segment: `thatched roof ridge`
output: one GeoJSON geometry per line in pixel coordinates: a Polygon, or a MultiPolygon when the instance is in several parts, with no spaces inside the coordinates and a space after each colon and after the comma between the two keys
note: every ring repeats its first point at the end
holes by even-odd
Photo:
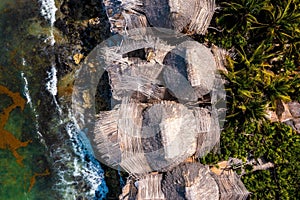
{"type": "Polygon", "coordinates": [[[120,100],[124,97],[130,93],[138,92],[148,97],[156,99],[161,99],[163,96],[160,89],[157,85],[160,82],[157,78],[162,70],[163,66],[158,64],[149,63],[140,59],[136,58],[138,60],[138,64],[135,64],[130,61],[128,61],[125,63],[114,64],[107,68],[108,73],[110,80],[110,86],[111,84],[113,98],[120,100]]]}
{"type": "Polygon", "coordinates": [[[216,0],[199,0],[201,1],[196,1],[196,5],[193,18],[192,17],[191,23],[189,27],[189,31],[193,33],[203,34],[204,35],[207,31],[216,8],[215,1],[216,0]]]}
{"type": "Polygon", "coordinates": [[[135,174],[142,174],[151,171],[151,169],[148,164],[146,157],[144,156],[144,152],[141,138],[142,138],[141,132],[142,126],[142,112],[145,107],[145,105],[133,102],[128,99],[123,99],[122,103],[120,107],[120,111],[118,121],[118,138],[120,146],[122,159],[120,165],[124,169],[129,172],[135,174]]]}
{"type": "Polygon", "coordinates": [[[218,116],[212,110],[205,108],[197,107],[193,109],[197,125],[197,134],[198,132],[197,141],[197,146],[196,157],[203,157],[219,144],[220,138],[220,129],[218,120],[218,116]]]}
{"type": "Polygon", "coordinates": [[[140,200],[144,200],[148,199],[155,200],[164,200],[166,199],[164,194],[161,189],[162,174],[149,174],[139,179],[138,184],[138,192],[137,199],[140,200]]]}
{"type": "Polygon", "coordinates": [[[215,179],[218,184],[218,185],[220,192],[220,200],[246,200],[248,197],[250,193],[246,188],[236,173],[232,171],[228,171],[228,172],[217,175],[213,173],[212,174],[213,178],[215,179]]]}
{"type": "Polygon", "coordinates": [[[98,115],[96,119],[94,132],[93,137],[94,149],[96,149],[95,154],[96,158],[97,158],[106,164],[110,166],[117,166],[121,160],[121,153],[119,144],[118,139],[118,131],[117,120],[119,115],[119,111],[116,109],[109,111],[103,111],[98,115]]]}

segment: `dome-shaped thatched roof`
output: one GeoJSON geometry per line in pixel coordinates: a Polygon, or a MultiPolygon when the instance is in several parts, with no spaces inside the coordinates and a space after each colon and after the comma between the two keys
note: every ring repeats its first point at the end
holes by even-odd
{"type": "Polygon", "coordinates": [[[120,195],[120,199],[125,200],[145,200],[149,199],[162,200],[215,200],[246,200],[250,193],[247,190],[235,172],[231,171],[224,171],[224,173],[219,174],[211,173],[207,166],[202,165],[199,163],[182,163],[170,171],[159,174],[157,173],[148,174],[138,178],[133,185],[134,180],[129,179],[126,185],[123,189],[122,195],[120,195]]]}
{"type": "Polygon", "coordinates": [[[158,171],[168,169],[176,165],[195,153],[196,149],[196,121],[195,123],[193,112],[181,104],[169,101],[163,101],[151,104],[136,103],[131,101],[127,102],[123,102],[120,107],[111,111],[107,111],[100,114],[96,124],[94,139],[94,143],[97,144],[95,148],[100,152],[101,158],[108,164],[120,164],[121,167],[130,173],[137,174],[141,174],[153,171],[158,171]]]}

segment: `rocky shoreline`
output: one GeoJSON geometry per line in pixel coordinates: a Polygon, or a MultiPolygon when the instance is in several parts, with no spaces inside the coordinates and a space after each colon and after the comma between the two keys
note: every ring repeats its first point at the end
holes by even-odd
{"type": "MultiPolygon", "coordinates": [[[[55,61],[57,65],[59,82],[58,85],[58,93],[60,101],[70,106],[74,80],[74,72],[79,69],[84,59],[90,52],[96,46],[111,35],[109,31],[109,24],[101,1],[94,0],[81,2],[81,1],[66,0],[62,1],[56,2],[58,9],[56,14],[57,18],[53,26],[59,31],[56,40],[57,42],[54,47],[55,57],[55,61]]],[[[109,189],[105,199],[117,199],[120,193],[121,193],[120,176],[118,171],[102,165],[101,167],[104,169],[105,182],[109,189]]],[[[97,110],[106,110],[108,105],[105,103],[105,99],[101,98],[97,98],[96,101],[101,102],[97,104],[97,110]]],[[[85,187],[84,180],[81,185],[79,180],[77,189],[79,194],[85,191],[85,187]]],[[[77,199],[84,199],[87,197],[78,195],[77,199]]],[[[102,84],[108,84],[106,81],[102,84]]]]}

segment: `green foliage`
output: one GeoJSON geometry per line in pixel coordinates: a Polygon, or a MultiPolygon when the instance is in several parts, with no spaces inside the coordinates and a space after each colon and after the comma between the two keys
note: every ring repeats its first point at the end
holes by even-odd
{"type": "Polygon", "coordinates": [[[256,156],[265,158],[273,162],[276,166],[272,169],[261,171],[251,172],[245,175],[242,179],[248,190],[252,192],[251,199],[297,199],[300,197],[299,188],[300,167],[298,164],[300,160],[300,136],[292,131],[291,128],[283,124],[278,123],[274,124],[265,124],[263,127],[263,132],[264,134],[261,139],[263,142],[256,144],[260,146],[256,148],[251,148],[258,152],[256,156]],[[262,144],[264,148],[260,147],[262,144]]]}
{"type": "Polygon", "coordinates": [[[215,44],[230,51],[234,54],[233,58],[228,57],[227,63],[228,74],[223,74],[227,81],[227,117],[225,126],[221,136],[221,153],[216,155],[210,153],[199,161],[206,164],[215,164],[219,161],[233,157],[245,160],[250,157],[257,158],[262,158],[275,164],[274,169],[252,172],[252,166],[245,166],[246,174],[242,179],[251,194],[251,199],[300,199],[299,175],[300,135],[295,133],[290,126],[280,123],[272,123],[265,119],[266,108],[270,107],[275,110],[280,101],[300,100],[300,0],[277,1],[273,0],[232,0],[228,1],[217,2],[220,8],[216,13],[212,22],[215,29],[211,29],[203,39],[195,35],[196,39],[215,44]]]}
{"type": "Polygon", "coordinates": [[[216,155],[210,154],[199,161],[205,164],[212,164],[222,160],[226,160],[230,157],[240,158],[245,161],[247,157],[251,156],[255,158],[263,158],[274,163],[275,167],[269,170],[252,172],[252,166],[248,165],[244,167],[246,174],[242,179],[247,189],[252,192],[251,199],[298,199],[295,197],[299,197],[299,187],[300,167],[298,164],[300,161],[300,135],[295,133],[292,128],[282,123],[271,123],[267,121],[259,122],[255,121],[242,124],[236,120],[233,124],[227,123],[221,136],[221,154],[216,155]]]}

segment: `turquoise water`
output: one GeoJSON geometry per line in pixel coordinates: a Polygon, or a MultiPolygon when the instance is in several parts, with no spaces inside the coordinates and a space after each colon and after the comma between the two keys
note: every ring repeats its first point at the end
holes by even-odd
{"type": "Polygon", "coordinates": [[[103,172],[100,165],[93,157],[91,152],[85,150],[89,144],[83,139],[84,133],[77,129],[68,110],[70,105],[57,97],[47,86],[56,88],[55,80],[56,76],[53,72],[55,68],[54,55],[54,50],[49,41],[45,40],[51,35],[49,23],[40,14],[40,3],[36,1],[22,0],[1,0],[0,5],[0,103],[1,122],[4,126],[0,131],[0,199],[10,200],[35,199],[75,199],[81,197],[88,199],[101,199],[106,196],[107,190],[103,177],[103,172]],[[7,108],[13,105],[18,105],[9,112],[7,120],[5,115],[7,108]],[[11,99],[10,94],[14,94],[16,96],[11,99]]]}

